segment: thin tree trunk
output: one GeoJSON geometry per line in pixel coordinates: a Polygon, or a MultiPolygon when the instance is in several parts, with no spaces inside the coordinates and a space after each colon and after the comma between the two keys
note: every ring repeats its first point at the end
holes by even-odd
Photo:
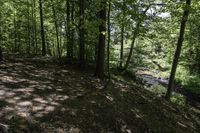
{"type": "Polygon", "coordinates": [[[68,0],[66,0],[66,10],[67,8],[66,13],[67,14],[66,21],[67,25],[66,26],[66,30],[67,44],[67,62],[70,63],[72,62],[71,47],[71,43],[70,30],[71,32],[70,22],[71,18],[70,20],[70,1],[68,0]]]}
{"type": "Polygon", "coordinates": [[[2,46],[1,48],[2,42],[2,28],[1,30],[2,26],[1,25],[0,30],[0,61],[4,60],[3,59],[2,46]]]}
{"type": "MultiPolygon", "coordinates": [[[[198,43],[196,47],[196,57],[195,57],[197,62],[197,66],[195,67],[197,67],[197,71],[200,76],[200,33],[198,33],[198,43]]],[[[200,27],[197,29],[200,30],[200,27]]]]}
{"type": "Polygon", "coordinates": [[[42,47],[42,56],[45,56],[46,54],[46,49],[45,36],[44,28],[43,15],[43,7],[42,0],[39,0],[39,5],[40,13],[40,17],[41,29],[41,33],[42,47]]]}
{"type": "Polygon", "coordinates": [[[107,68],[109,80],[110,82],[110,46],[111,34],[110,23],[110,19],[111,5],[111,0],[109,0],[108,10],[108,14],[107,17],[108,15],[107,19],[108,23],[107,24],[108,28],[107,26],[108,31],[108,35],[107,50],[107,68]]]}
{"type": "MultiPolygon", "coordinates": [[[[0,61],[4,60],[3,59],[2,46],[2,29],[3,27],[1,23],[0,28],[0,61]]],[[[0,13],[0,15],[1,15],[1,14],[0,13]]]]}
{"type": "MultiPolygon", "coordinates": [[[[123,68],[123,64],[124,52],[123,53],[124,49],[124,28],[125,28],[124,24],[125,14],[124,8],[123,9],[123,17],[121,29],[121,43],[120,56],[120,61],[119,68],[122,69],[123,68]]],[[[125,4],[124,0],[123,1],[123,8],[124,6],[125,8],[125,4]]]]}
{"type": "Polygon", "coordinates": [[[31,0],[31,20],[32,18],[31,27],[31,33],[32,31],[31,36],[31,45],[33,49],[34,50],[32,51],[34,55],[36,47],[35,46],[35,31],[34,27],[35,23],[34,20],[35,22],[34,17],[35,12],[33,11],[35,11],[34,7],[35,9],[34,4],[34,0],[31,0]]]}
{"type": "Polygon", "coordinates": [[[52,6],[53,15],[54,19],[55,30],[56,34],[57,48],[58,57],[60,60],[61,57],[60,48],[59,35],[59,31],[57,21],[55,8],[53,4],[53,1],[51,0],[52,6]]]}
{"type": "Polygon", "coordinates": [[[123,68],[123,60],[124,56],[122,55],[124,55],[123,50],[124,52],[124,24],[122,24],[121,31],[121,43],[120,56],[120,63],[119,68],[123,68]]]}
{"type": "Polygon", "coordinates": [[[30,14],[29,9],[30,11],[29,6],[29,1],[27,0],[27,12],[28,10],[27,14],[28,12],[27,19],[27,49],[26,53],[29,54],[30,54],[31,48],[30,42],[31,44],[30,37],[30,14]]]}
{"type": "Polygon", "coordinates": [[[1,62],[3,60],[3,56],[1,44],[0,42],[0,60],[1,62]]]}
{"type": "Polygon", "coordinates": [[[85,34],[84,23],[84,16],[85,4],[85,0],[79,0],[79,9],[80,7],[79,12],[80,19],[79,26],[79,63],[81,67],[84,67],[85,65],[85,37],[84,32],[85,34]]]}
{"type": "MultiPolygon", "coordinates": [[[[17,40],[18,38],[17,44],[17,48],[16,52],[22,52],[20,51],[21,49],[21,33],[20,32],[19,33],[17,29],[17,40]]],[[[18,22],[17,26],[15,27],[19,29],[19,32],[21,28],[21,22],[18,22]]]]}
{"type": "Polygon", "coordinates": [[[34,32],[35,46],[35,53],[38,54],[38,49],[37,36],[37,16],[36,11],[37,13],[36,6],[36,0],[33,0],[34,12],[34,32]]]}
{"type": "Polygon", "coordinates": [[[172,93],[174,82],[176,71],[178,65],[178,61],[181,53],[181,50],[184,38],[185,29],[187,20],[188,20],[189,13],[189,9],[191,4],[191,0],[186,0],[186,6],[184,10],[184,12],[182,18],[180,29],[178,41],[176,51],[174,57],[171,71],[170,76],[168,87],[168,89],[165,97],[168,101],[169,100],[172,93]]]}
{"type": "MultiPolygon", "coordinates": [[[[133,50],[135,42],[136,39],[140,30],[140,27],[143,19],[141,18],[140,17],[137,23],[136,22],[136,27],[133,33],[133,35],[130,51],[128,57],[124,66],[123,70],[126,70],[128,67],[130,63],[131,58],[133,53],[133,50]]],[[[145,10],[143,14],[145,15],[148,10],[149,9],[151,5],[149,5],[145,10]]]]}
{"type": "MultiPolygon", "coordinates": [[[[71,41],[70,48],[70,57],[72,61],[74,54],[73,56],[74,52],[74,31],[75,31],[74,27],[72,27],[70,33],[70,41],[71,39],[70,43],[71,41]]],[[[75,6],[74,8],[75,4],[73,0],[72,2],[71,7],[71,24],[74,24],[74,20],[75,22],[74,17],[74,12],[75,6]]]]}
{"type": "Polygon", "coordinates": [[[14,15],[14,21],[13,19],[14,27],[14,50],[12,51],[16,52],[17,48],[17,34],[16,21],[15,12],[14,15]]]}
{"type": "Polygon", "coordinates": [[[3,59],[2,48],[2,27],[3,29],[2,22],[2,13],[0,13],[0,61],[4,60],[3,59]]]}

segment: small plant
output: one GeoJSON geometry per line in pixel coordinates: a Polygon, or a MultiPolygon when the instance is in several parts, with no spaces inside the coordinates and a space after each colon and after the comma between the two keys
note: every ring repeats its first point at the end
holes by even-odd
{"type": "Polygon", "coordinates": [[[152,86],[151,87],[149,90],[159,96],[164,95],[166,92],[166,88],[161,85],[157,84],[156,84],[152,86]]]}
{"type": "Polygon", "coordinates": [[[186,102],[185,97],[182,95],[178,93],[173,93],[172,97],[170,98],[171,102],[172,102],[182,107],[184,107],[186,102]]]}

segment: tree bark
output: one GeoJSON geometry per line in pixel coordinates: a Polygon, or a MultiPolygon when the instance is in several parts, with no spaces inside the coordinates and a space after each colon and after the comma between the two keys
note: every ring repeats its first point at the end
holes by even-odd
{"type": "Polygon", "coordinates": [[[191,0],[186,0],[186,7],[185,7],[181,22],[180,30],[179,35],[176,51],[174,57],[171,71],[170,76],[168,87],[168,89],[165,97],[168,101],[169,100],[172,93],[174,82],[176,71],[178,64],[179,59],[181,52],[181,50],[184,38],[185,29],[187,20],[188,20],[189,13],[189,9],[191,4],[191,0]]]}

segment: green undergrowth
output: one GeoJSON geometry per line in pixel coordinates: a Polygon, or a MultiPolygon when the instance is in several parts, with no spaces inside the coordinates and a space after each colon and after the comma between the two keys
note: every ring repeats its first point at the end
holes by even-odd
{"type": "Polygon", "coordinates": [[[177,82],[181,84],[184,88],[185,90],[190,92],[196,94],[200,96],[200,75],[195,75],[190,73],[189,70],[186,69],[186,68],[179,66],[177,70],[176,79],[177,82]]]}

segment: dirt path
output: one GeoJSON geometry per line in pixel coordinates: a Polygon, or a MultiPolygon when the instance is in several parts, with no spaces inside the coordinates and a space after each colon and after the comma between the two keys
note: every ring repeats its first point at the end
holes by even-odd
{"type": "Polygon", "coordinates": [[[77,133],[81,132],[86,133],[114,133],[121,132],[119,133],[156,132],[187,132],[198,132],[198,126],[187,116],[180,110],[174,107],[168,105],[168,103],[160,99],[156,98],[150,93],[137,86],[130,86],[119,81],[112,80],[111,83],[106,90],[102,90],[104,82],[92,77],[92,74],[75,70],[68,66],[58,66],[47,62],[39,61],[24,62],[23,59],[18,61],[6,62],[0,65],[0,122],[9,126],[9,133],[61,133],[65,132],[70,133],[77,133]]]}

